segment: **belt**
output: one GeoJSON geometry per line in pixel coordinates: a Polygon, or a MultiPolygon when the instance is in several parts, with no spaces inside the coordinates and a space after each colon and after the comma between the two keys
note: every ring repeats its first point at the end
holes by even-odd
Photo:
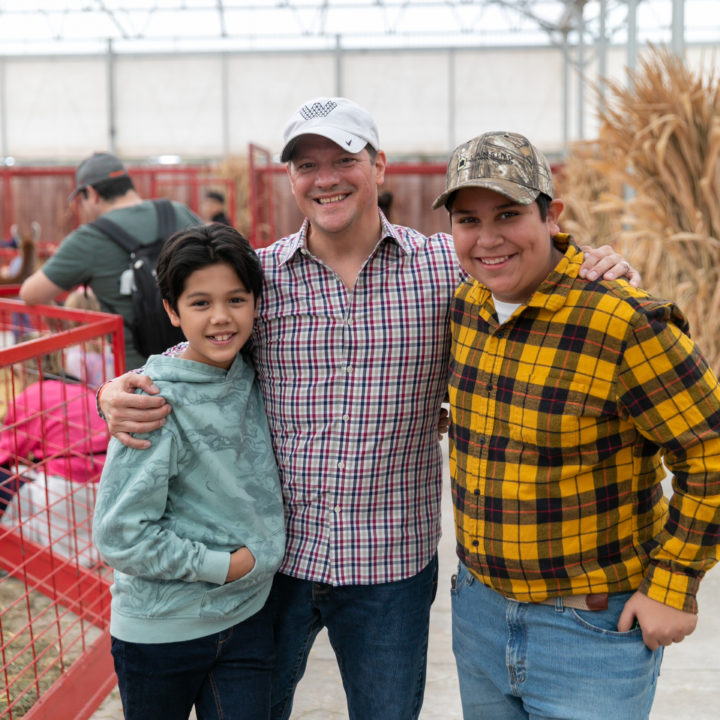
{"type": "Polygon", "coordinates": [[[559,605],[570,608],[591,611],[599,611],[608,609],[608,592],[594,593],[583,595],[572,595],[556,597],[550,597],[535,604],[555,606],[559,605]]]}

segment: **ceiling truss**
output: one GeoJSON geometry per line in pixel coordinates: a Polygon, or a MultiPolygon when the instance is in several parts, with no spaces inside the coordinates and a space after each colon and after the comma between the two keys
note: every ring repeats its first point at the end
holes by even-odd
{"type": "Polygon", "coordinates": [[[675,18],[665,9],[679,5],[702,4],[702,0],[507,0],[248,0],[38,0],[0,0],[0,54],[31,52],[39,46],[57,51],[89,51],[112,40],[116,53],[151,49],[245,49],[249,50],[314,48],[399,47],[438,45],[451,46],[491,46],[521,44],[574,43],[625,42],[629,14],[642,7],[660,31],[666,32],[675,18]]]}

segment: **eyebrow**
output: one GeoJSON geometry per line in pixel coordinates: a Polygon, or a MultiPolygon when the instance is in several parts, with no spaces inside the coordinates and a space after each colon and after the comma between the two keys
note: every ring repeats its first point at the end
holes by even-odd
{"type": "MultiPolygon", "coordinates": [[[[211,295],[213,293],[200,291],[194,291],[196,292],[190,293],[186,296],[189,300],[191,298],[202,297],[206,297],[211,295]]],[[[238,286],[238,287],[228,292],[227,295],[231,295],[240,293],[243,294],[251,294],[250,290],[246,290],[243,286],[238,286]]]]}
{"type": "MultiPolygon", "coordinates": [[[[521,206],[521,204],[513,201],[509,201],[509,202],[493,207],[493,211],[496,211],[516,207],[521,206]]],[[[453,207],[450,214],[468,214],[474,212],[471,210],[465,210],[461,208],[457,208],[453,207]]]]}

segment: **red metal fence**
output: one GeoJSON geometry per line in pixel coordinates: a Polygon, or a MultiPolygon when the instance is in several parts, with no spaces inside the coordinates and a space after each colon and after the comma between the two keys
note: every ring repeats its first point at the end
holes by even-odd
{"type": "MultiPolygon", "coordinates": [[[[0,240],[9,241],[11,225],[15,224],[27,232],[33,220],[39,222],[41,229],[41,243],[38,254],[41,258],[47,256],[68,233],[78,225],[78,218],[73,207],[68,204],[68,197],[74,187],[75,168],[68,166],[46,167],[0,167],[0,240]]],[[[164,197],[184,203],[197,213],[205,190],[223,188],[226,194],[228,213],[231,219],[236,218],[237,208],[236,186],[233,180],[220,177],[208,166],[174,165],[157,166],[129,166],[128,171],[140,195],[145,198],[164,197]]]]}
{"type": "Polygon", "coordinates": [[[9,720],[23,717],[32,720],[82,720],[91,716],[115,683],[109,647],[109,600],[110,570],[103,564],[91,542],[92,511],[108,438],[104,424],[96,418],[93,384],[124,371],[123,325],[120,316],[49,306],[29,307],[15,300],[0,299],[0,405],[4,420],[0,438],[0,698],[0,719],[9,720]]]}

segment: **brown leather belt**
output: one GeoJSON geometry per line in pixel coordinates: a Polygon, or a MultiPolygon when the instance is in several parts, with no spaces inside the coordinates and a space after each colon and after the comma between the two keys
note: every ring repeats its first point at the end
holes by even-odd
{"type": "Polygon", "coordinates": [[[576,595],[562,596],[558,598],[552,597],[539,602],[537,604],[556,606],[559,598],[563,607],[591,611],[599,611],[608,609],[608,600],[609,596],[607,592],[595,593],[583,595],[576,595]]]}

